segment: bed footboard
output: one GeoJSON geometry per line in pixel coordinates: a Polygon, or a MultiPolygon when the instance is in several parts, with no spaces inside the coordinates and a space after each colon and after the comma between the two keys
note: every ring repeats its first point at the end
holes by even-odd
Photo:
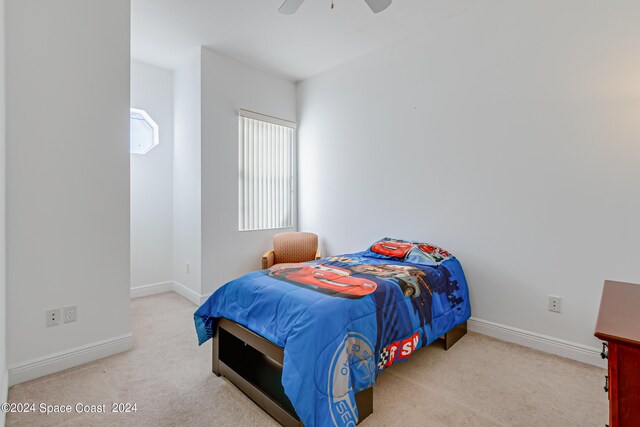
{"type": "MultiPolygon", "coordinates": [[[[224,376],[235,385],[271,416],[286,427],[303,427],[281,384],[282,366],[284,355],[283,349],[262,337],[230,320],[223,318],[218,321],[216,333],[213,340],[212,372],[218,376],[224,376]]],[[[369,388],[354,395],[358,409],[360,422],[373,412],[373,388],[369,388]]]]}

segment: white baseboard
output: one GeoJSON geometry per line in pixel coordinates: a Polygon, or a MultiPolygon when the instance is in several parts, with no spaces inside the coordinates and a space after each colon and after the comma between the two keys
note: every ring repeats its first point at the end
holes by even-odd
{"type": "MultiPolygon", "coordinates": [[[[0,403],[5,403],[8,399],[8,386],[9,388],[8,378],[9,374],[7,369],[5,369],[0,373],[2,376],[0,383],[2,388],[0,391],[0,403]]],[[[4,427],[5,423],[5,418],[6,414],[4,411],[0,411],[0,427],[4,427]]]]}
{"type": "Polygon", "coordinates": [[[200,303],[197,305],[201,305],[213,294],[211,293],[207,293],[209,294],[201,295],[200,299],[200,303]]]}
{"type": "Polygon", "coordinates": [[[132,287],[130,291],[130,298],[137,298],[142,297],[168,292],[173,290],[173,284],[172,280],[167,282],[163,282],[140,286],[132,287]]]}
{"type": "Polygon", "coordinates": [[[493,322],[472,317],[468,322],[468,326],[469,330],[505,341],[514,343],[545,352],[557,355],[593,365],[601,367],[606,367],[606,362],[602,360],[600,353],[600,349],[561,339],[493,322]]]}
{"type": "Polygon", "coordinates": [[[203,296],[197,293],[191,289],[177,282],[173,282],[173,291],[174,291],[188,300],[197,305],[201,305],[201,303],[203,296]]]}
{"type": "Polygon", "coordinates": [[[136,298],[149,296],[173,291],[198,306],[205,302],[211,295],[211,293],[201,295],[189,288],[177,282],[170,281],[168,282],[164,282],[140,286],[134,287],[131,288],[131,299],[136,298]]]}
{"type": "Polygon", "coordinates": [[[37,378],[110,356],[119,353],[130,350],[133,347],[134,341],[132,334],[127,334],[118,337],[78,347],[49,355],[18,364],[9,367],[8,374],[8,384],[10,386],[37,378]]]}

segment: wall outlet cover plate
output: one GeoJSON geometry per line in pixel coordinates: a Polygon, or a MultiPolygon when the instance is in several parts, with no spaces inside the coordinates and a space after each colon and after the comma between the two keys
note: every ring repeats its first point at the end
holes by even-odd
{"type": "Polygon", "coordinates": [[[66,323],[73,322],[77,320],[77,306],[68,306],[63,308],[63,322],[66,323]]]}
{"type": "Polygon", "coordinates": [[[62,316],[61,309],[57,308],[58,309],[51,309],[46,311],[46,326],[48,327],[60,325],[62,316]]]}

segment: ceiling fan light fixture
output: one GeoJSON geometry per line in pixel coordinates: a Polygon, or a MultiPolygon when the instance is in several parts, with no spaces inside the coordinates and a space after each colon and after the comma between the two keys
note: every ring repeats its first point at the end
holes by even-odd
{"type": "Polygon", "coordinates": [[[305,0],[285,0],[284,2],[279,9],[278,12],[282,14],[289,15],[294,14],[298,9],[303,2],[305,0]]]}
{"type": "Polygon", "coordinates": [[[392,1],[393,0],[364,0],[373,12],[377,14],[378,13],[383,11],[391,5],[392,1]]]}
{"type": "MultiPolygon", "coordinates": [[[[278,11],[282,14],[290,15],[295,13],[300,7],[304,0],[285,0],[281,6],[278,11]]],[[[376,14],[384,10],[390,6],[393,0],[364,0],[371,10],[376,14]]],[[[334,7],[334,3],[332,0],[331,5],[331,9],[335,8],[334,7]]]]}

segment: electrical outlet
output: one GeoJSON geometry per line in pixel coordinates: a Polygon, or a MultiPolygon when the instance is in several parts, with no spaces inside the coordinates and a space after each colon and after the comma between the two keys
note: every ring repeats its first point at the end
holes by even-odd
{"type": "Polygon", "coordinates": [[[554,312],[561,313],[562,302],[562,298],[559,296],[549,295],[548,298],[548,310],[554,312]]]}
{"type": "Polygon", "coordinates": [[[77,306],[73,305],[75,306],[70,306],[64,307],[63,312],[63,322],[66,323],[73,322],[77,320],[77,306]]]}
{"type": "Polygon", "coordinates": [[[187,263],[186,266],[186,273],[189,274],[190,272],[190,264],[187,263]]]}
{"type": "Polygon", "coordinates": [[[47,327],[56,326],[60,324],[62,315],[61,314],[61,309],[57,308],[58,309],[51,309],[46,311],[46,325],[47,327]]]}

